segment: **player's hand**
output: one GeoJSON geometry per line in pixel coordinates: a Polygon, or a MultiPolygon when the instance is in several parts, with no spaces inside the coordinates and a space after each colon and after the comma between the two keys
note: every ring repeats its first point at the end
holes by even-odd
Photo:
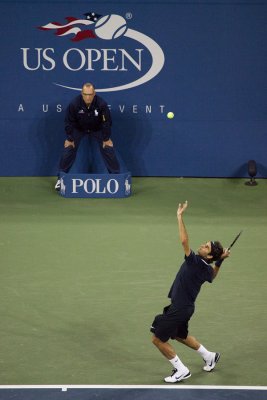
{"type": "Polygon", "coordinates": [[[181,216],[185,210],[186,210],[188,205],[188,201],[185,201],[183,204],[179,203],[177,212],[177,216],[181,216]]]}
{"type": "Polygon", "coordinates": [[[64,144],[64,148],[66,148],[72,146],[74,148],[75,148],[75,144],[74,141],[65,140],[64,144]]]}
{"type": "Polygon", "coordinates": [[[107,147],[105,146],[112,147],[113,147],[113,143],[111,139],[110,139],[106,141],[103,141],[103,148],[107,147]]]}
{"type": "Polygon", "coordinates": [[[220,258],[220,259],[224,259],[230,256],[230,250],[227,248],[225,248],[223,253],[220,258]]]}

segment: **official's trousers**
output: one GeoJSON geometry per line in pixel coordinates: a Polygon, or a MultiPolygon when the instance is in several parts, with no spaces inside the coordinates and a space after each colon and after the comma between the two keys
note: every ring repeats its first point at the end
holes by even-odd
{"type": "Polygon", "coordinates": [[[59,171],[62,172],[68,173],[72,166],[76,158],[77,153],[81,140],[85,135],[89,135],[93,140],[97,141],[100,151],[102,157],[104,161],[106,167],[109,173],[116,174],[120,172],[120,165],[115,152],[114,148],[110,146],[105,146],[103,149],[103,143],[102,132],[98,131],[89,133],[80,132],[78,131],[74,131],[73,134],[74,143],[75,147],[72,146],[64,147],[59,166],[59,171]]]}

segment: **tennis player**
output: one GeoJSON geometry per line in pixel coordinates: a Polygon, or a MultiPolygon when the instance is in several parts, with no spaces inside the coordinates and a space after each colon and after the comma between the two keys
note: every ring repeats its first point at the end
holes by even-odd
{"type": "Polygon", "coordinates": [[[150,329],[153,334],[152,342],[159,350],[170,362],[173,366],[173,370],[172,374],[164,379],[166,383],[174,383],[182,381],[189,378],[191,374],[189,370],[177,355],[174,349],[168,341],[171,339],[175,340],[195,350],[203,359],[205,363],[203,369],[208,372],[213,370],[220,357],[220,353],[207,350],[203,345],[198,342],[196,338],[188,334],[188,323],[194,312],[195,308],[195,302],[203,283],[207,281],[211,283],[218,273],[221,265],[224,260],[230,253],[228,249],[224,250],[220,242],[216,241],[210,241],[200,246],[196,255],[190,248],[188,235],[183,220],[183,214],[188,205],[187,201],[183,204],[179,204],[177,212],[179,235],[185,254],[185,259],[178,272],[169,292],[168,296],[171,300],[171,304],[165,307],[162,314],[156,316],[150,329]],[[211,264],[215,261],[215,265],[211,264]]]}

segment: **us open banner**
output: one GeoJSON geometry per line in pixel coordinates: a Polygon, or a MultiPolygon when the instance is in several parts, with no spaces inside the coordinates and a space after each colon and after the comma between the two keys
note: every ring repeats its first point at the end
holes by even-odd
{"type": "Polygon", "coordinates": [[[0,120],[0,174],[4,176],[45,176],[56,175],[64,138],[64,113],[70,101],[79,94],[83,83],[93,82],[98,93],[108,104],[113,118],[112,137],[116,149],[133,176],[197,176],[232,177],[247,176],[247,161],[253,159],[257,161],[259,174],[267,176],[266,150],[267,146],[266,95],[266,26],[267,2],[227,1],[198,1],[194,2],[174,1],[146,1],[103,2],[37,1],[1,2],[1,75],[0,120]],[[167,118],[168,112],[174,112],[174,119],[167,118]]]}
{"type": "Polygon", "coordinates": [[[60,178],[61,184],[60,193],[63,197],[90,198],[120,198],[129,197],[131,194],[131,174],[129,172],[121,174],[67,174],[61,173],[60,178]]]}

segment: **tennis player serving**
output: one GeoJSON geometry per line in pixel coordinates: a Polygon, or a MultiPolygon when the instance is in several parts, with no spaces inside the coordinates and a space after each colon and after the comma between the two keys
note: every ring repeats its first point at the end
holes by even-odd
{"type": "Polygon", "coordinates": [[[177,215],[180,240],[185,253],[184,261],[179,270],[167,296],[171,299],[171,304],[165,307],[162,314],[156,316],[150,329],[153,334],[152,341],[162,354],[169,360],[173,367],[173,373],[164,379],[166,383],[174,383],[182,381],[192,376],[189,370],[182,362],[169,342],[170,339],[180,342],[194,350],[201,356],[205,363],[203,369],[208,372],[213,370],[220,357],[220,353],[207,350],[196,338],[188,334],[188,323],[194,312],[195,308],[195,301],[204,282],[212,282],[217,275],[221,265],[225,258],[229,256],[230,252],[228,249],[224,249],[219,241],[210,241],[200,246],[196,254],[190,248],[188,236],[183,219],[183,214],[188,206],[188,202],[178,205],[177,215]]]}

